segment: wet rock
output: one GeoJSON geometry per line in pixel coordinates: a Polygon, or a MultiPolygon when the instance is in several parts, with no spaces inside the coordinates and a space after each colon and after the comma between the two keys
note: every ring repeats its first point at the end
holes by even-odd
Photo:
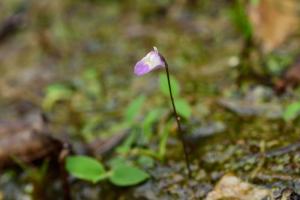
{"type": "Polygon", "coordinates": [[[169,163],[171,167],[159,166],[151,172],[153,179],[138,187],[134,189],[133,194],[136,199],[144,199],[149,200],[164,199],[168,200],[179,199],[203,199],[208,192],[212,190],[212,185],[206,181],[206,176],[204,171],[198,168],[194,165],[191,166],[193,173],[193,178],[189,179],[187,178],[187,174],[184,169],[185,165],[178,162],[169,163]]]}
{"type": "Polygon", "coordinates": [[[203,199],[208,192],[212,189],[211,185],[207,183],[193,182],[189,184],[185,185],[179,184],[175,184],[171,185],[167,188],[162,188],[157,186],[156,182],[152,181],[148,181],[148,182],[134,190],[134,197],[137,199],[155,200],[160,199],[164,200],[183,199],[203,199]]]}
{"type": "MultiPolygon", "coordinates": [[[[21,184],[22,180],[21,181],[22,177],[18,177],[13,171],[8,171],[1,173],[0,179],[0,200],[9,199],[31,199],[30,194],[28,194],[26,193],[25,184],[23,185],[21,184]],[[1,193],[2,191],[3,193],[2,195],[1,193]]],[[[27,185],[27,191],[30,184],[29,182],[27,185]]]]}
{"type": "Polygon", "coordinates": [[[276,119],[281,118],[283,110],[283,109],[281,105],[276,103],[263,103],[244,100],[224,99],[223,99],[219,101],[219,105],[220,105],[230,111],[242,117],[248,117],[261,116],[270,119],[276,119]]]}
{"type": "Polygon", "coordinates": [[[244,99],[247,101],[256,102],[265,102],[270,101],[275,98],[275,94],[272,88],[270,87],[259,85],[257,85],[249,90],[245,95],[244,99]]]}
{"type": "Polygon", "coordinates": [[[155,184],[151,183],[153,182],[148,181],[148,182],[141,186],[136,189],[134,193],[134,197],[138,199],[156,200],[157,199],[171,199],[167,197],[169,196],[164,195],[160,195],[160,192],[158,187],[155,187],[155,184]]]}
{"type": "Polygon", "coordinates": [[[241,117],[254,117],[258,116],[263,117],[269,119],[278,119],[282,117],[283,109],[281,104],[279,100],[276,96],[272,88],[265,86],[257,85],[247,89],[247,91],[243,92],[238,92],[238,94],[219,100],[219,105],[223,107],[229,111],[234,113],[241,117]]]}
{"type": "Polygon", "coordinates": [[[279,200],[300,200],[300,195],[293,190],[294,189],[288,188],[283,189],[278,195],[277,193],[277,195],[273,193],[273,195],[272,199],[279,200]]]}
{"type": "Polygon", "coordinates": [[[206,138],[214,135],[220,133],[224,132],[226,129],[226,127],[224,123],[220,122],[211,122],[207,124],[200,127],[194,129],[190,135],[187,135],[185,139],[189,141],[196,141],[202,138],[206,138]]]}
{"type": "Polygon", "coordinates": [[[269,196],[270,196],[271,192],[267,189],[261,188],[259,187],[243,181],[234,175],[229,174],[224,176],[223,176],[219,182],[218,182],[213,191],[212,191],[207,195],[206,200],[220,200],[224,199],[239,200],[261,200],[269,196]]]}

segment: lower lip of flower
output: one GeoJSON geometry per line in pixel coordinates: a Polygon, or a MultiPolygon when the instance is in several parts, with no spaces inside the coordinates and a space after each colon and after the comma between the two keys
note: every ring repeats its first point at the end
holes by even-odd
{"type": "Polygon", "coordinates": [[[134,71],[136,75],[142,75],[147,73],[151,70],[148,64],[145,63],[141,61],[136,64],[135,69],[134,71]]]}

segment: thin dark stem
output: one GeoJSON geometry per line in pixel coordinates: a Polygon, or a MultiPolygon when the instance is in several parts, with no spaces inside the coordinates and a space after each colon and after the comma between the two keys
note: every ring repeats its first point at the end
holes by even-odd
{"type": "Polygon", "coordinates": [[[70,188],[68,180],[68,174],[65,168],[65,162],[66,158],[69,154],[70,152],[70,148],[68,144],[66,143],[63,144],[63,149],[61,151],[59,155],[58,162],[59,160],[60,170],[60,175],[62,183],[63,191],[64,200],[72,200],[70,188]]]}
{"type": "Polygon", "coordinates": [[[175,120],[176,118],[177,126],[178,130],[180,139],[182,143],[186,165],[188,172],[189,177],[191,177],[190,161],[189,160],[187,146],[185,142],[183,137],[183,133],[180,121],[180,118],[177,112],[173,96],[171,86],[169,71],[167,62],[165,60],[165,67],[167,76],[169,91],[172,104],[174,114],[175,120]]]}

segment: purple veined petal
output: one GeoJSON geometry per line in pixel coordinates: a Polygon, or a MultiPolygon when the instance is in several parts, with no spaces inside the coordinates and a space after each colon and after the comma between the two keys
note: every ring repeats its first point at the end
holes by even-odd
{"type": "Polygon", "coordinates": [[[140,76],[147,73],[151,71],[150,66],[142,60],[140,60],[140,61],[136,63],[134,70],[134,73],[138,76],[140,76]]]}
{"type": "Polygon", "coordinates": [[[136,64],[134,68],[134,73],[139,76],[146,74],[155,69],[165,67],[165,63],[158,51],[156,47],[153,47],[155,48],[151,51],[144,57],[139,61],[136,64]]]}

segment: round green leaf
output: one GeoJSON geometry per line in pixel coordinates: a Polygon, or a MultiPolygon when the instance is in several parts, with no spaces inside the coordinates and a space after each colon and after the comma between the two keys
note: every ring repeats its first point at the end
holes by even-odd
{"type": "Polygon", "coordinates": [[[292,103],[288,105],[283,114],[283,117],[285,121],[289,121],[293,120],[299,116],[300,110],[300,102],[294,102],[296,103],[292,103]]]}
{"type": "MultiPolygon", "coordinates": [[[[165,74],[160,74],[159,79],[160,90],[161,90],[164,95],[169,96],[169,89],[167,77],[165,74]]],[[[170,76],[170,80],[172,92],[174,96],[175,97],[179,95],[180,91],[180,87],[178,81],[172,76],[170,76]]]]}
{"type": "Polygon", "coordinates": [[[147,114],[142,123],[143,123],[142,126],[144,134],[143,134],[145,142],[148,143],[153,133],[153,126],[154,122],[156,122],[162,114],[162,110],[158,108],[154,109],[153,109],[147,114]]]}
{"type": "Polygon", "coordinates": [[[66,170],[75,177],[85,180],[90,181],[95,183],[102,179],[103,179],[107,176],[105,176],[106,173],[104,168],[102,164],[95,159],[85,156],[68,156],[66,160],[66,170]]]}
{"type": "Polygon", "coordinates": [[[140,96],[131,102],[125,111],[125,117],[128,122],[130,122],[134,121],[134,120],[137,116],[145,100],[146,99],[144,95],[142,95],[140,96]]]}
{"type": "Polygon", "coordinates": [[[72,96],[73,92],[70,88],[62,84],[52,84],[54,85],[50,85],[47,87],[45,97],[43,101],[43,105],[44,109],[48,110],[52,109],[55,103],[61,100],[66,100],[70,98],[72,96]]]}
{"type": "Polygon", "coordinates": [[[192,112],[192,110],[190,106],[187,102],[188,101],[186,101],[182,99],[175,99],[175,104],[178,114],[184,117],[185,118],[189,118],[191,116],[192,112]]]}
{"type": "Polygon", "coordinates": [[[138,184],[149,178],[149,175],[144,171],[136,167],[130,166],[118,166],[112,170],[112,174],[110,177],[110,181],[114,184],[118,186],[129,186],[138,184]]]}

